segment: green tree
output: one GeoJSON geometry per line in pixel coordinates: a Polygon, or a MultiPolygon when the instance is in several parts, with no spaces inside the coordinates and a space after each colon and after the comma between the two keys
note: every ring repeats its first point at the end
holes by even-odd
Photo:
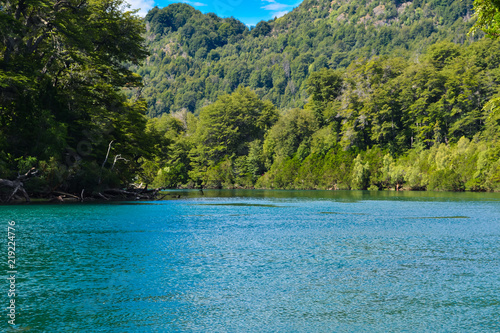
{"type": "Polygon", "coordinates": [[[475,33],[479,30],[485,31],[486,35],[492,38],[496,38],[500,37],[500,2],[493,0],[474,0],[474,8],[475,12],[474,15],[476,19],[475,25],[471,28],[470,33],[475,33]]]}
{"type": "MultiPolygon", "coordinates": [[[[203,174],[208,168],[219,164],[222,160],[248,154],[251,142],[258,139],[262,140],[266,131],[272,126],[277,119],[277,110],[270,102],[259,100],[256,94],[247,88],[239,87],[233,94],[221,96],[216,102],[202,109],[194,138],[195,146],[191,151],[192,167],[191,176],[194,180],[201,181],[203,174]]],[[[229,164],[225,163],[224,168],[229,164]]]]}
{"type": "MultiPolygon", "coordinates": [[[[113,183],[130,181],[133,173],[140,169],[139,158],[151,154],[148,138],[144,136],[146,106],[139,97],[128,101],[121,92],[122,87],[134,88],[141,86],[141,78],[127,68],[132,64],[138,64],[147,55],[142,46],[143,22],[133,11],[123,10],[124,1],[118,0],[106,0],[30,1],[20,0],[0,2],[0,118],[7,162],[14,168],[12,161],[23,155],[34,156],[40,161],[64,164],[68,169],[66,185],[69,189],[81,186],[98,186],[107,179],[113,183]],[[108,162],[101,168],[109,146],[110,152],[108,162]],[[100,176],[94,174],[101,169],[100,176]]],[[[61,182],[57,181],[51,186],[57,186],[61,182]]]]}
{"type": "Polygon", "coordinates": [[[278,158],[292,157],[297,151],[301,144],[308,145],[308,140],[313,133],[319,129],[319,125],[314,113],[310,110],[292,109],[283,115],[269,131],[264,142],[264,153],[266,157],[266,165],[269,169],[276,157],[278,158]]]}

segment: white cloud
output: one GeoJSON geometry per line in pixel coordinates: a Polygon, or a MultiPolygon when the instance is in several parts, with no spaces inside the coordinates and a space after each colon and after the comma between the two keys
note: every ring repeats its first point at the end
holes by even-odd
{"type": "Polygon", "coordinates": [[[271,3],[267,5],[260,8],[271,11],[280,11],[287,8],[288,8],[292,7],[289,5],[277,3],[271,3]]]}
{"type": "Polygon", "coordinates": [[[288,13],[290,12],[288,11],[279,11],[272,14],[273,18],[275,17],[279,18],[287,14],[288,13]]]}
{"type": "Polygon", "coordinates": [[[144,17],[150,9],[151,9],[155,6],[154,0],[125,0],[131,5],[130,9],[140,9],[137,15],[144,17]]]}
{"type": "Polygon", "coordinates": [[[206,6],[208,5],[200,2],[195,2],[187,0],[182,0],[179,2],[182,2],[188,4],[192,6],[206,6]]]}
{"type": "Polygon", "coordinates": [[[179,3],[179,2],[188,4],[194,7],[207,6],[208,6],[207,4],[195,1],[185,0],[169,0],[169,2],[174,3],[179,3]]]}
{"type": "MultiPolygon", "coordinates": [[[[130,3],[130,9],[140,9],[137,15],[144,17],[150,9],[152,9],[155,5],[155,0],[125,0],[129,5],[130,3]]],[[[200,7],[207,6],[207,4],[196,1],[184,0],[176,0],[170,2],[182,2],[190,5],[194,7],[200,7]]],[[[274,0],[263,0],[266,1],[276,1],[274,0]]]]}
{"type": "Polygon", "coordinates": [[[271,12],[270,15],[271,19],[277,17],[281,17],[288,13],[290,11],[291,11],[294,6],[295,5],[290,5],[279,3],[275,0],[261,0],[261,2],[266,3],[268,3],[267,4],[261,7],[261,8],[271,12]]]}

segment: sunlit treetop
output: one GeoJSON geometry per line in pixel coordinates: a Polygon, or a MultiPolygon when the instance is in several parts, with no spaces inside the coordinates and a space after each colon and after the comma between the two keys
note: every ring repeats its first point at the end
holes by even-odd
{"type": "Polygon", "coordinates": [[[474,34],[477,30],[481,30],[485,32],[488,37],[492,38],[496,38],[500,37],[500,0],[475,0],[474,3],[475,16],[477,20],[473,27],[471,28],[470,33],[474,34]]]}

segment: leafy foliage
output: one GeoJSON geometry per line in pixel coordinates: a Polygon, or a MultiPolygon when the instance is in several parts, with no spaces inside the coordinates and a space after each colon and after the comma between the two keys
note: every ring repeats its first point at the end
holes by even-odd
{"type": "Polygon", "coordinates": [[[357,59],[381,55],[401,56],[406,59],[420,56],[427,47],[439,41],[445,40],[458,44],[466,43],[469,39],[466,34],[472,24],[471,16],[472,0],[456,1],[440,1],[428,0],[409,2],[393,2],[386,0],[375,2],[363,1],[319,1],[305,0],[301,5],[285,16],[271,21],[261,21],[251,30],[233,18],[222,19],[212,14],[205,15],[186,4],[173,4],[163,9],[155,8],[149,12],[145,19],[147,28],[147,47],[152,54],[142,66],[131,68],[145,78],[144,95],[148,103],[150,117],[186,109],[197,114],[208,103],[215,102],[220,95],[233,92],[240,84],[252,88],[261,99],[268,100],[281,109],[303,107],[307,101],[307,79],[313,73],[323,68],[332,69],[346,68],[357,59]]]}
{"type": "Polygon", "coordinates": [[[481,40],[466,47],[447,42],[435,43],[419,60],[411,61],[398,57],[378,57],[357,60],[344,70],[323,69],[310,75],[306,81],[306,90],[310,95],[308,103],[303,107],[280,112],[279,119],[270,102],[262,102],[247,88],[239,87],[233,94],[220,97],[216,102],[202,109],[195,128],[190,136],[183,136],[192,142],[188,175],[194,181],[205,186],[222,187],[244,186],[252,187],[308,189],[312,188],[377,190],[385,188],[423,190],[498,190],[498,135],[499,121],[496,97],[499,92],[500,43],[489,40],[481,40]]]}
{"type": "Polygon", "coordinates": [[[472,33],[476,33],[480,30],[484,31],[488,37],[495,38],[500,37],[500,2],[493,0],[474,0],[474,6],[476,22],[475,23],[471,30],[472,33]]]}
{"type": "Polygon", "coordinates": [[[142,99],[127,100],[121,91],[122,87],[132,88],[141,86],[141,78],[126,68],[131,64],[137,64],[147,55],[142,46],[143,22],[132,12],[123,10],[122,0],[110,0],[28,1],[20,0],[0,2],[0,37],[1,41],[0,52],[0,159],[8,170],[26,172],[17,168],[16,161],[23,156],[34,156],[42,169],[48,188],[70,190],[85,188],[89,190],[102,186],[125,184],[131,181],[140,168],[139,158],[151,156],[152,152],[148,136],[144,136],[146,105],[142,99]],[[101,165],[110,146],[109,163],[101,165]]]}
{"type": "MultiPolygon", "coordinates": [[[[203,180],[203,174],[211,169],[226,169],[240,157],[248,156],[256,142],[262,140],[267,130],[273,125],[277,118],[277,112],[274,106],[268,101],[260,101],[256,95],[247,88],[240,87],[233,94],[221,96],[216,102],[206,107],[201,111],[194,140],[196,146],[191,152],[191,157],[193,169],[190,176],[197,181],[203,180]]],[[[249,173],[247,169],[256,171],[260,168],[245,160],[239,160],[240,167],[235,174],[237,175],[249,173]]],[[[218,173],[214,173],[214,177],[218,178],[218,173]]],[[[249,176],[256,176],[252,172],[249,176]]],[[[255,155],[255,149],[251,152],[255,155]]],[[[253,155],[250,159],[255,158],[253,155]]]]}
{"type": "MultiPolygon", "coordinates": [[[[204,14],[183,3],[150,10],[144,21],[123,8],[122,0],[0,1],[0,171],[5,178],[36,164],[44,175],[30,191],[46,188],[77,192],[83,188],[92,191],[139,182],[165,188],[177,186],[353,189],[472,190],[500,190],[500,90],[500,41],[465,37],[471,25],[471,2],[421,0],[408,3],[353,1],[306,1],[283,18],[258,23],[252,30],[233,18],[222,19],[213,14],[204,14]]],[[[497,31],[495,4],[477,0],[477,28],[494,38],[497,31]]]]}

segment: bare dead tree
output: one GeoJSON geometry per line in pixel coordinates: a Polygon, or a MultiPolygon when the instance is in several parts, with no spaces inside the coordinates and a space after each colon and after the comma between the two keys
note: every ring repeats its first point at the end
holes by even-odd
{"type": "Polygon", "coordinates": [[[24,182],[36,175],[37,175],[38,171],[34,168],[32,168],[26,173],[22,175],[18,175],[18,177],[14,180],[0,179],[0,187],[8,187],[13,189],[10,195],[5,202],[10,202],[19,191],[22,194],[26,201],[26,202],[30,202],[30,198],[28,194],[24,188],[24,182]]]}
{"type": "Polygon", "coordinates": [[[123,160],[127,162],[128,162],[130,161],[126,159],[121,156],[121,154],[119,154],[115,156],[112,166],[110,170],[112,171],[114,169],[115,165],[118,160],[123,160]]]}
{"type": "Polygon", "coordinates": [[[102,173],[105,165],[108,159],[112,144],[114,140],[111,140],[108,147],[107,153],[105,159],[102,164],[99,176],[98,183],[99,184],[101,184],[102,177],[102,173]]]}

